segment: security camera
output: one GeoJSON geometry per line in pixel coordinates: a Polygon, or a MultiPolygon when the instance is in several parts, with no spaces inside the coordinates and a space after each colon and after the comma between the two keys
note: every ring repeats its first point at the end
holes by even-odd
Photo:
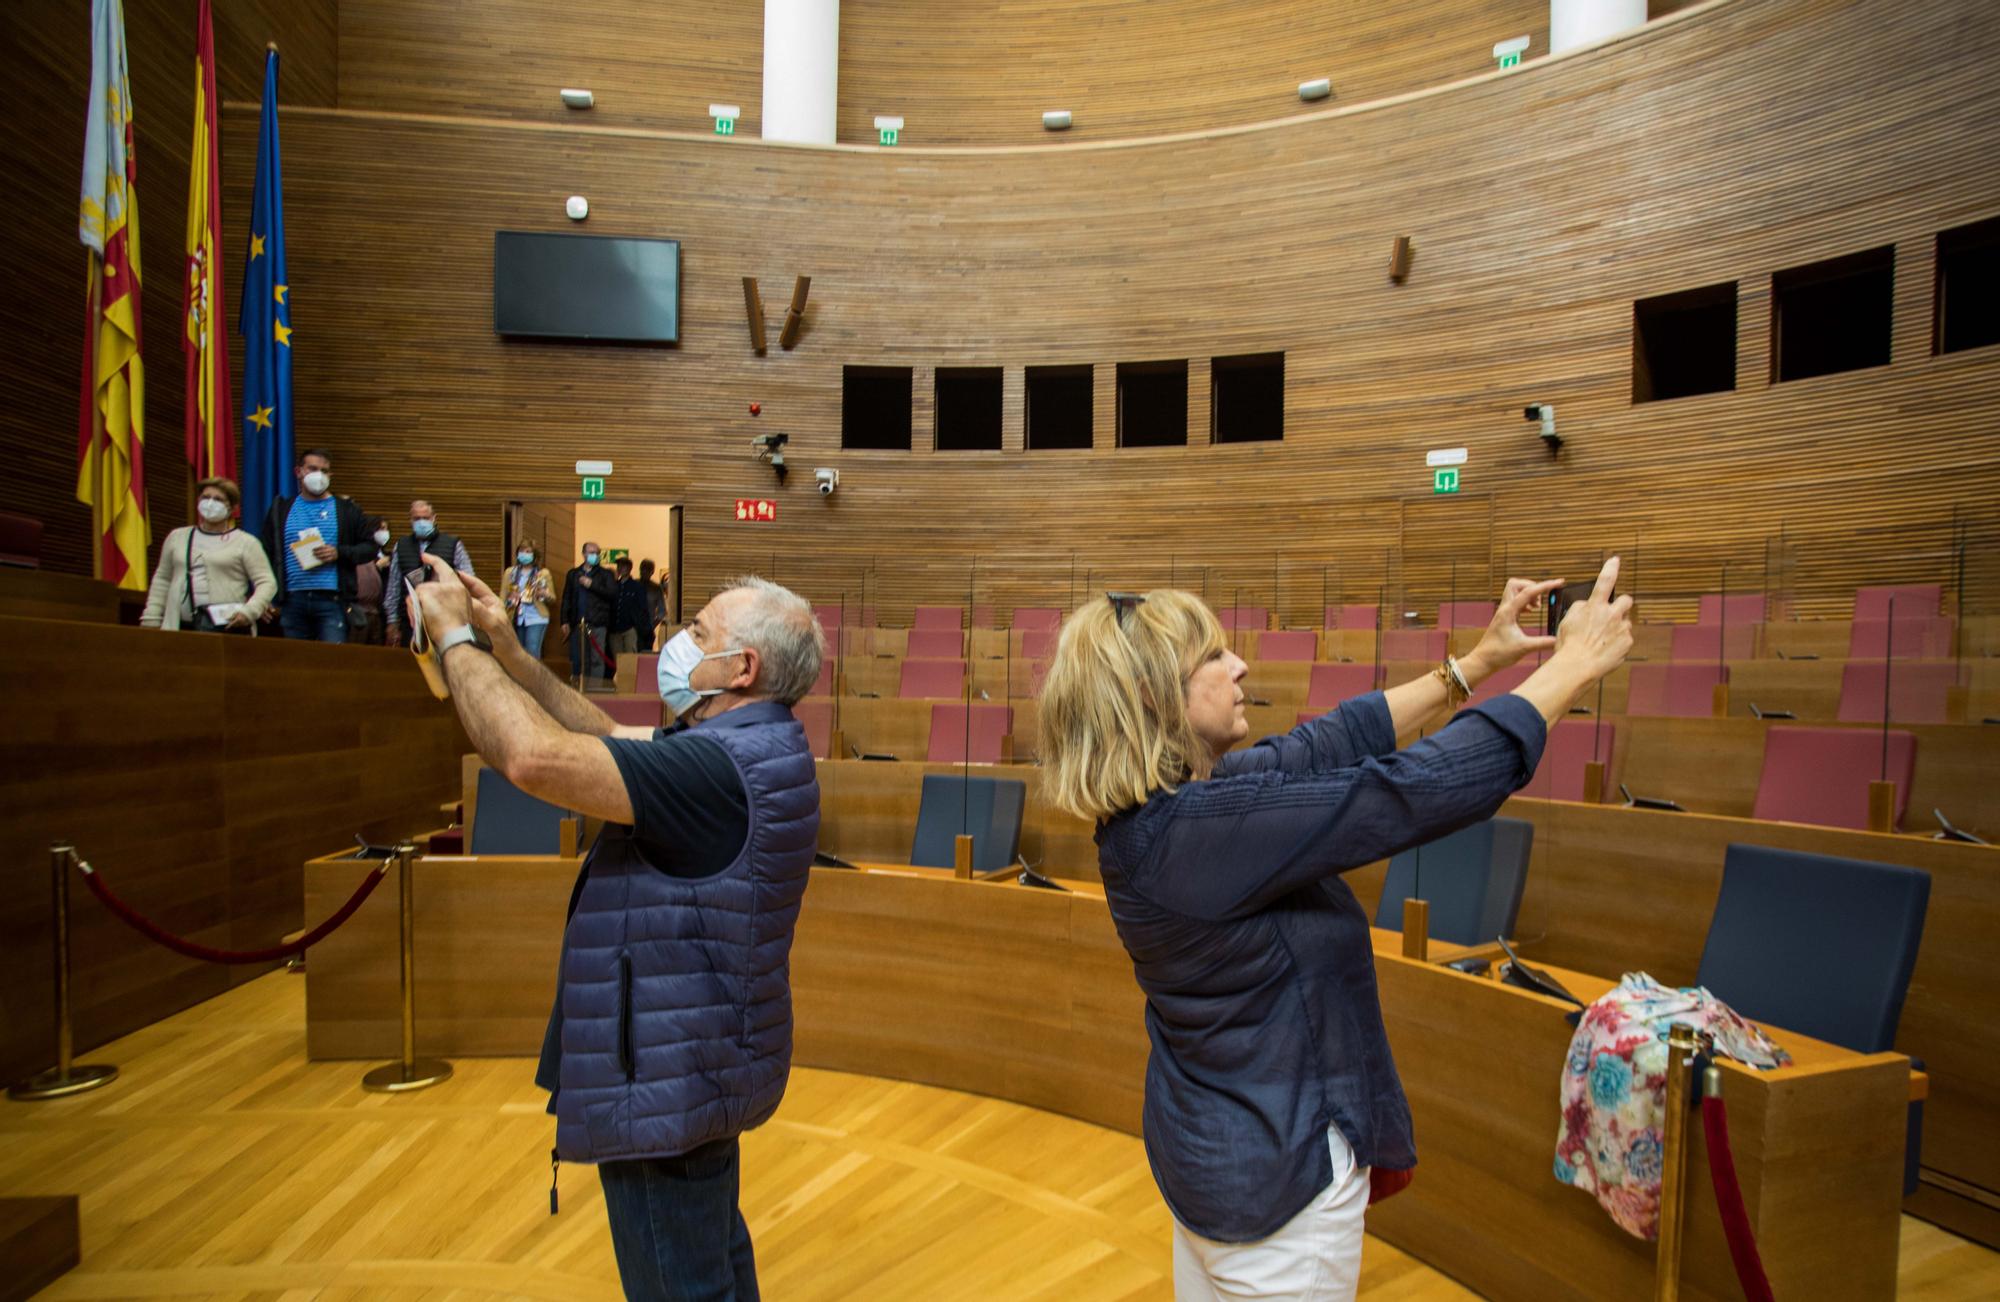
{"type": "Polygon", "coordinates": [[[823,496],[830,496],[838,486],[839,480],[839,473],[837,469],[827,468],[817,468],[814,472],[818,492],[823,496]]]}
{"type": "Polygon", "coordinates": [[[1556,455],[1564,442],[1556,432],[1555,409],[1551,404],[1532,404],[1524,407],[1524,418],[1530,422],[1539,422],[1541,438],[1547,446],[1552,456],[1556,455]]]}

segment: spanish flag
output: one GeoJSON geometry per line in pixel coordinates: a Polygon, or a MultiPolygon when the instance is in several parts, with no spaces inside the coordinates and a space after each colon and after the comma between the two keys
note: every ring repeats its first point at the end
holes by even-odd
{"type": "Polygon", "coordinates": [[[237,478],[233,427],[230,414],[230,378],[226,347],[227,331],[217,328],[224,319],[224,283],[217,251],[222,223],[218,110],[210,0],[201,0],[199,9],[194,122],[188,201],[182,342],[186,366],[185,436],[188,462],[195,480],[215,476],[237,478]]]}
{"type": "Polygon", "coordinates": [[[86,329],[79,443],[78,500],[93,507],[95,575],[122,588],[146,591],[150,533],[143,479],[143,370],[140,355],[140,265],[132,107],[120,0],[92,0],[93,53],[80,216],[80,238],[89,250],[86,329]]]}

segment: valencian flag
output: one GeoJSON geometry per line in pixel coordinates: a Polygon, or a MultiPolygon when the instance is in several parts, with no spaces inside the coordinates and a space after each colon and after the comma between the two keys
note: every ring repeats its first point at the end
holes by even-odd
{"type": "Polygon", "coordinates": [[[147,589],[147,550],[150,534],[143,475],[144,382],[140,351],[140,263],[133,125],[122,12],[120,0],[92,0],[93,53],[80,210],[80,240],[90,249],[79,439],[78,500],[93,507],[93,574],[124,589],[147,589]]]}
{"type": "Polygon", "coordinates": [[[276,112],[278,55],[274,48],[267,53],[258,157],[246,269],[243,277],[240,328],[245,338],[243,403],[242,407],[244,524],[260,531],[266,510],[275,497],[292,490],[293,449],[291,338],[281,188],[279,139],[276,112]]]}
{"type": "Polygon", "coordinates": [[[236,478],[235,431],[231,421],[226,331],[217,327],[224,318],[224,286],[218,254],[221,225],[220,143],[210,0],[201,0],[199,9],[194,123],[188,201],[182,344],[186,363],[185,436],[188,461],[194,480],[214,476],[236,478]]]}

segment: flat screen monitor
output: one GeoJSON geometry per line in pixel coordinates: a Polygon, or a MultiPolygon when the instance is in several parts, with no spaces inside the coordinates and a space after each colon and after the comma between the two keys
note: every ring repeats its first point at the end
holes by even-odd
{"type": "Polygon", "coordinates": [[[676,240],[504,231],[496,231],[494,247],[494,320],[496,333],[505,336],[662,343],[678,342],[680,244],[676,240]]]}

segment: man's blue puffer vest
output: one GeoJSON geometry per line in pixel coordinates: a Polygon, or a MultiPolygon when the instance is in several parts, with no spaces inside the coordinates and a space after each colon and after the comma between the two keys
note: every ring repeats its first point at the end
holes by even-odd
{"type": "Polygon", "coordinates": [[[676,879],[647,864],[627,828],[608,825],[591,854],[567,928],[558,1000],[562,1015],[556,1149],[565,1161],[588,1162],[677,1155],[756,1126],[772,1116],[787,1086],[792,1040],[789,952],[816,845],[820,796],[805,730],[782,703],[757,701],[695,725],[729,754],[748,793],[749,831],[744,848],[727,870],[706,879],[676,879]]]}

